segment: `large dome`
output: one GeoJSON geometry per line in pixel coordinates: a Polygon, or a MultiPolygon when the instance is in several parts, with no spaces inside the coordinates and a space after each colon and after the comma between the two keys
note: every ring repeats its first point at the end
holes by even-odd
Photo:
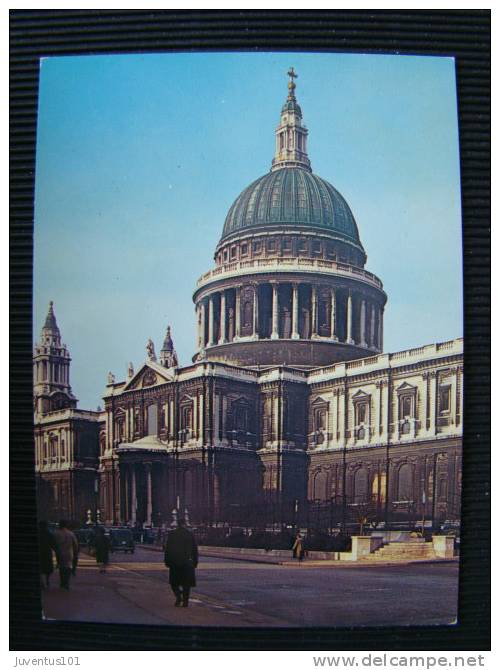
{"type": "Polygon", "coordinates": [[[275,131],[275,152],[270,171],[253,182],[236,198],[227,215],[221,238],[214,252],[215,268],[201,276],[193,296],[196,307],[198,327],[198,351],[194,360],[215,360],[239,366],[264,366],[287,365],[306,369],[363,357],[368,353],[381,351],[383,339],[383,312],[386,299],[380,279],[364,269],[367,258],[360,240],[357,224],[346,200],[330,183],[313,173],[307,151],[308,130],[302,121],[302,112],[295,97],[295,71],[290,67],[287,100],[281,111],[279,124],[275,131]]]}
{"type": "Polygon", "coordinates": [[[306,169],[299,167],[284,167],[278,170],[272,171],[253,182],[240,194],[231,207],[226,218],[221,241],[235,234],[247,231],[278,226],[295,227],[305,227],[318,229],[355,244],[361,247],[357,226],[353,215],[345,199],[330,183],[306,169]]]}

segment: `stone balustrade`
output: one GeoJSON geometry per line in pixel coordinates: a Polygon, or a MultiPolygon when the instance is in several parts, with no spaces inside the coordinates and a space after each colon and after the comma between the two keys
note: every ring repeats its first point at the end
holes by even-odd
{"type": "Polygon", "coordinates": [[[262,274],[270,271],[281,272],[309,272],[314,274],[333,275],[348,278],[354,278],[379,289],[384,288],[381,280],[374,274],[364,269],[334,261],[293,258],[272,258],[268,259],[256,259],[230,262],[219,266],[203,274],[197,281],[197,290],[214,281],[224,278],[240,277],[245,274],[262,274]]]}

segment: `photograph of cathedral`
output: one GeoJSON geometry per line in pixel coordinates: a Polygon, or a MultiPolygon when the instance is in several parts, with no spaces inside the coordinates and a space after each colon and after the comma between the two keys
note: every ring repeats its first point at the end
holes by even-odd
{"type": "MultiPolygon", "coordinates": [[[[97,409],[81,409],[72,389],[79,387],[79,377],[70,374],[72,347],[63,343],[66,320],[76,321],[86,296],[77,283],[64,289],[74,292],[74,314],[60,309],[57,290],[44,294],[45,314],[36,324],[34,355],[34,433],[39,517],[52,523],[64,518],[80,526],[99,522],[105,526],[164,531],[183,513],[205,539],[209,528],[223,528],[227,534],[303,532],[311,536],[311,548],[331,549],[327,539],[377,533],[424,531],[431,534],[460,520],[463,395],[463,342],[460,329],[444,338],[436,325],[436,337],[414,346],[411,331],[421,320],[432,331],[434,318],[395,297],[402,310],[398,327],[411,345],[387,349],[388,326],[383,324],[393,296],[384,279],[384,263],[403,272],[407,263],[406,250],[387,235],[381,217],[376,234],[383,247],[375,275],[363,230],[371,224],[354,215],[358,203],[346,199],[328,179],[315,173],[315,157],[310,145],[313,135],[330,152],[337,174],[350,159],[336,154],[330,140],[336,128],[307,127],[308,110],[301,97],[301,85],[307,88],[307,73],[287,54],[294,67],[283,69],[281,56],[273,73],[279,90],[261,81],[262,95],[282,101],[261,131],[268,149],[268,170],[240,191],[225,194],[232,200],[224,221],[214,222],[206,205],[211,235],[218,235],[211,266],[197,265],[197,234],[188,240],[194,256],[184,262],[199,278],[192,283],[192,329],[177,324],[175,311],[161,317],[164,329],[148,339],[130,309],[128,302],[137,300],[133,290],[116,288],[117,332],[99,333],[99,323],[81,325],[82,338],[116,341],[139,329],[145,346],[142,360],[131,350],[120,374],[109,372],[115,362],[100,364],[101,400],[97,409]],[[175,351],[190,345],[190,359],[175,351]]],[[[153,285],[158,267],[146,257],[129,253],[126,227],[116,239],[116,267],[127,270],[138,258],[153,285]]],[[[246,96],[247,81],[234,78],[230,87],[243,116],[258,112],[259,101],[246,96]]],[[[227,133],[213,162],[231,160],[230,151],[237,152],[240,130],[231,131],[231,117],[224,117],[227,133]]],[[[172,296],[181,289],[170,267],[175,250],[158,237],[172,296]]],[[[204,99],[199,100],[197,142],[203,152],[204,99]]],[[[421,241],[421,266],[414,269],[413,283],[425,269],[428,238],[421,241]]],[[[461,294],[449,297],[460,315],[461,294]]],[[[320,107],[322,91],[309,92],[320,107]]],[[[94,357],[78,364],[92,369],[94,357]]],[[[66,217],[73,218],[68,200],[66,217]]]]}

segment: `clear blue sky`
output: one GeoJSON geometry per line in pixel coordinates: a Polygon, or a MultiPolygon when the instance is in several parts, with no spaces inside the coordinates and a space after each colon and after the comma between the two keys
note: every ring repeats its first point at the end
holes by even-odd
{"type": "Polygon", "coordinates": [[[51,298],[63,337],[72,354],[71,383],[82,408],[96,408],[111,369],[119,380],[125,378],[128,360],[137,367],[146,359],[145,342],[152,337],[158,354],[169,323],[181,364],[189,364],[195,349],[195,322],[192,295],[196,279],[212,266],[214,250],[231,203],[249,183],[269,170],[274,150],[274,132],[287,91],[287,70],[292,64],[299,75],[296,92],[309,133],[309,154],[314,172],[331,182],[351,204],[368,257],[367,268],[382,279],[387,295],[384,350],[389,352],[462,336],[461,210],[454,60],[446,58],[331,54],[211,54],[207,53],[50,58],[42,61],[37,146],[35,218],[34,338],[38,338],[51,298]]]}

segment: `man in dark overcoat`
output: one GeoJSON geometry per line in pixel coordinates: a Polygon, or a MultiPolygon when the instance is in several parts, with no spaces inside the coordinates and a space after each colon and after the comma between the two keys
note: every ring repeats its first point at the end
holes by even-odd
{"type": "Polygon", "coordinates": [[[56,544],[54,538],[50,532],[46,521],[40,521],[38,525],[39,533],[39,560],[41,580],[41,588],[49,588],[50,576],[53,571],[53,552],[56,552],[56,544]]]}
{"type": "Polygon", "coordinates": [[[164,556],[165,564],[169,569],[169,583],[176,597],[175,606],[179,606],[188,607],[189,597],[191,588],[196,586],[195,572],[198,562],[198,550],[194,535],[186,528],[184,519],[179,519],[177,527],[168,534],[166,543],[164,556]]]}

